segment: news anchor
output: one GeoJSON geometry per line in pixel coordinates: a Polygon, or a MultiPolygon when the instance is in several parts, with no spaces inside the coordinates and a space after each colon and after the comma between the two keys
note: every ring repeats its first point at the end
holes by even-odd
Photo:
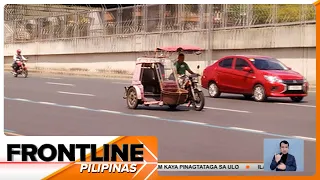
{"type": "Polygon", "coordinates": [[[275,154],[272,161],[270,165],[270,169],[272,170],[276,169],[276,171],[296,171],[297,167],[296,165],[296,161],[294,156],[288,153],[289,147],[289,142],[288,142],[284,140],[280,142],[280,152],[279,154],[275,153],[275,154]]]}

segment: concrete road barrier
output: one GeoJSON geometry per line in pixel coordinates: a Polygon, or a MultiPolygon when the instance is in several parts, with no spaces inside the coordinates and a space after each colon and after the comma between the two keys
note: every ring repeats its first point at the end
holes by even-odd
{"type": "MultiPolygon", "coordinates": [[[[60,68],[30,68],[28,69],[29,73],[36,73],[49,74],[58,75],[75,76],[94,77],[106,78],[119,79],[128,79],[128,80],[132,78],[132,75],[130,74],[123,74],[115,72],[102,71],[89,71],[85,69],[75,68],[64,68],[66,69],[60,68]]],[[[11,67],[6,67],[5,65],[4,71],[8,72],[12,71],[11,67]]]]}

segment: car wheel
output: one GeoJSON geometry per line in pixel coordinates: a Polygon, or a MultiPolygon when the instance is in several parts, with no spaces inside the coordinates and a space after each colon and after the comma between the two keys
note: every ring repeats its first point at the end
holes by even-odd
{"type": "Polygon", "coordinates": [[[217,83],[211,82],[208,87],[208,93],[210,97],[216,98],[220,96],[221,92],[219,90],[218,86],[215,84],[217,83]]]}
{"type": "Polygon", "coordinates": [[[264,101],[268,98],[266,96],[264,87],[261,85],[259,84],[255,86],[253,90],[253,96],[255,101],[260,102],[264,101]]]}
{"type": "Polygon", "coordinates": [[[302,101],[304,97],[290,97],[293,102],[301,102],[302,101]]]}

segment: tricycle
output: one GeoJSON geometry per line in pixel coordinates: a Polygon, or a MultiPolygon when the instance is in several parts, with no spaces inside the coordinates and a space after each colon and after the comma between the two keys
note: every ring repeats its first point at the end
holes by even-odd
{"type": "MultiPolygon", "coordinates": [[[[204,108],[205,102],[204,94],[198,85],[199,74],[197,74],[178,76],[177,71],[174,65],[176,59],[169,57],[176,53],[181,53],[188,54],[193,53],[197,55],[201,54],[202,49],[197,47],[185,46],[179,46],[175,47],[167,47],[157,48],[154,56],[145,56],[137,58],[135,65],[135,68],[131,85],[125,88],[124,98],[127,102],[127,107],[130,109],[136,109],[139,105],[143,105],[147,106],[152,105],[161,105],[159,106],[167,105],[171,109],[176,109],[176,107],[185,103],[189,108],[191,104],[194,110],[200,111],[204,108]],[[182,87],[178,80],[183,78],[185,78],[185,80],[182,87]]],[[[197,67],[199,70],[199,65],[197,67]]]]}

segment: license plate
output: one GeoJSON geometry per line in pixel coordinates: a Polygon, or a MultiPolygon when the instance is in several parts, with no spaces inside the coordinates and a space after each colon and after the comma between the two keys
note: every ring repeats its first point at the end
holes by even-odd
{"type": "Polygon", "coordinates": [[[289,85],[288,90],[302,90],[302,86],[290,86],[289,85]]]}

